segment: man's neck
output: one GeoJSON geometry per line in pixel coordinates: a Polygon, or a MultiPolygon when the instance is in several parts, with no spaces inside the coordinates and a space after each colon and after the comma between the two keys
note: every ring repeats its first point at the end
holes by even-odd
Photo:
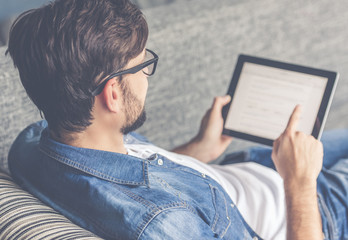
{"type": "Polygon", "coordinates": [[[127,151],[124,146],[123,138],[123,134],[120,132],[116,133],[111,131],[104,132],[99,129],[95,129],[90,127],[82,132],[67,133],[67,132],[59,134],[59,136],[51,131],[49,136],[54,140],[64,144],[76,147],[83,148],[93,149],[112,152],[118,153],[127,154],[127,151]]]}

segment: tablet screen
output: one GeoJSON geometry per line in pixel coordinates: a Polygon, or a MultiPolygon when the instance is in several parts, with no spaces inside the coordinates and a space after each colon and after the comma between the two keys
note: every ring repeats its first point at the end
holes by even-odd
{"type": "Polygon", "coordinates": [[[300,121],[298,126],[298,130],[311,135],[328,79],[323,77],[312,75],[246,62],[244,63],[231,107],[226,119],[225,128],[250,134],[270,139],[276,139],[284,130],[291,114],[297,104],[302,105],[302,112],[300,121]]]}
{"type": "MultiPolygon", "coordinates": [[[[328,85],[330,78],[325,76],[325,74],[313,74],[305,72],[306,67],[300,67],[302,71],[294,71],[295,65],[291,65],[290,70],[285,67],[272,66],[269,63],[265,65],[253,62],[244,61],[235,68],[239,68],[237,83],[231,82],[229,93],[232,97],[227,114],[225,117],[224,133],[235,133],[237,137],[245,135],[254,136],[258,138],[269,140],[266,144],[271,145],[270,140],[274,140],[279,137],[286,127],[290,116],[297,104],[302,105],[302,111],[301,116],[297,130],[308,134],[312,134],[319,118],[319,112],[322,107],[325,113],[331,100],[323,102],[324,95],[328,95],[331,99],[334,86],[330,84],[330,88],[328,92],[328,85]]],[[[322,116],[319,125],[322,125],[324,116],[322,116]]],[[[336,82],[336,78],[330,82],[336,82]]],[[[253,140],[249,136],[247,140],[253,140]]]]}

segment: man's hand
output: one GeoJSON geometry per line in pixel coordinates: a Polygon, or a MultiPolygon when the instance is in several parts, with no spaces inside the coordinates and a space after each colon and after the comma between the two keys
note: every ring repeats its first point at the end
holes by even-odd
{"type": "Polygon", "coordinates": [[[323,147],[321,143],[313,137],[305,134],[296,130],[300,116],[300,108],[298,105],[294,110],[291,116],[286,129],[274,142],[273,147],[272,158],[277,170],[283,179],[284,185],[287,209],[287,239],[323,239],[321,219],[318,207],[316,185],[316,181],[322,167],[323,157],[323,147]]]}
{"type": "Polygon", "coordinates": [[[228,95],[221,97],[215,97],[212,107],[207,111],[201,122],[200,130],[196,137],[192,139],[189,143],[183,145],[173,150],[174,152],[191,156],[203,162],[209,162],[219,157],[226,149],[231,142],[232,138],[228,136],[222,135],[223,127],[222,108],[231,101],[231,97],[228,95]]]}
{"type": "Polygon", "coordinates": [[[287,127],[280,137],[274,141],[273,147],[272,158],[279,174],[280,174],[286,184],[297,184],[302,185],[305,183],[315,183],[322,167],[323,159],[323,147],[321,142],[317,140],[312,136],[296,131],[300,116],[301,109],[299,105],[294,110],[289,120],[287,127]]]}

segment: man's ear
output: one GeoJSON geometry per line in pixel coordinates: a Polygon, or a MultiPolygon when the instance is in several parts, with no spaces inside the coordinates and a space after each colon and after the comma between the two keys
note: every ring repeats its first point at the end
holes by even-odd
{"type": "Polygon", "coordinates": [[[116,113],[120,112],[121,108],[121,90],[118,82],[116,78],[115,78],[108,80],[108,81],[105,86],[102,93],[101,93],[105,104],[107,109],[112,112],[116,113]]]}

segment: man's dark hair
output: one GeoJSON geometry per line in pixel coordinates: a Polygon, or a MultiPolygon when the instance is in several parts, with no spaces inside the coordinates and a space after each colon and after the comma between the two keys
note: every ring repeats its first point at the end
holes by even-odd
{"type": "Polygon", "coordinates": [[[92,116],[91,112],[94,104],[94,98],[90,93],[99,82],[109,74],[123,68],[133,58],[139,55],[145,47],[148,35],[148,28],[145,18],[139,9],[127,0],[58,0],[43,7],[27,11],[19,16],[11,28],[8,49],[15,65],[18,69],[22,83],[27,93],[39,110],[43,112],[51,130],[57,133],[62,130],[75,132],[83,130],[91,124],[92,116]]]}

